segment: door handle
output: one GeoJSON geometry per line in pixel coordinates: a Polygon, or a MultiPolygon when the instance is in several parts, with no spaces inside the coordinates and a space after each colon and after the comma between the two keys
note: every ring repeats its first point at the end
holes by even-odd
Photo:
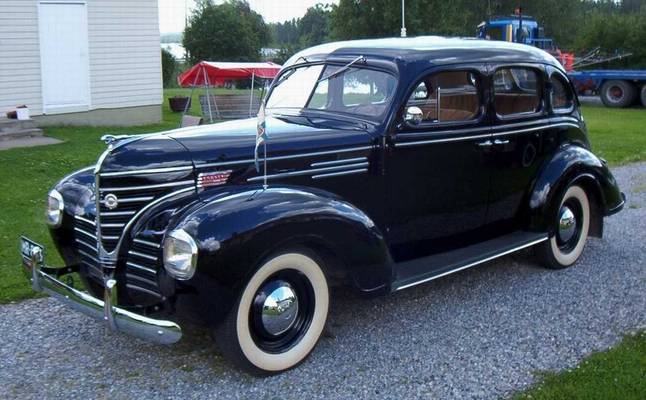
{"type": "Polygon", "coordinates": [[[495,145],[501,145],[508,144],[509,142],[509,140],[505,139],[503,140],[495,139],[493,143],[495,145]]]}
{"type": "Polygon", "coordinates": [[[493,145],[494,144],[490,141],[492,140],[488,140],[483,142],[478,142],[477,145],[481,147],[489,147],[493,145]]]}

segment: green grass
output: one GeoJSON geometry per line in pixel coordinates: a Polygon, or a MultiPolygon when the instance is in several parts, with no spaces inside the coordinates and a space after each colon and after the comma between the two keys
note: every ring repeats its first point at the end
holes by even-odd
{"type": "Polygon", "coordinates": [[[587,358],[574,369],[558,373],[543,373],[539,382],[526,391],[513,397],[513,399],[552,400],[641,400],[646,398],[646,332],[642,332],[634,336],[626,336],[621,343],[606,351],[596,353],[587,358]]]}
{"type": "Polygon", "coordinates": [[[590,139],[594,153],[606,159],[611,165],[617,165],[646,160],[646,111],[643,107],[624,109],[611,109],[603,107],[582,106],[582,112],[588,127],[590,139]]]}
{"type": "MultiPolygon", "coordinates": [[[[19,269],[18,236],[24,234],[45,245],[48,250],[47,261],[54,265],[62,263],[53,247],[44,223],[44,202],[46,193],[60,178],[77,169],[93,164],[106,146],[98,139],[105,133],[123,134],[152,132],[170,129],[178,126],[180,114],[170,112],[166,99],[177,94],[189,94],[188,89],[170,89],[165,92],[163,111],[163,122],[159,124],[124,128],[104,127],[56,127],[46,128],[47,135],[66,141],[58,145],[0,151],[0,216],[0,303],[35,297],[19,269]]],[[[594,150],[614,165],[646,159],[646,109],[613,110],[596,107],[584,107],[583,111],[587,121],[594,150]]],[[[198,90],[193,95],[192,114],[199,115],[198,90]]],[[[218,94],[249,92],[215,89],[218,94]]]]}

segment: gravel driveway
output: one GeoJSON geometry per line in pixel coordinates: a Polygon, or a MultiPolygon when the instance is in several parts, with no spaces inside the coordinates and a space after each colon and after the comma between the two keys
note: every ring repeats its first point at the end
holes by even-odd
{"type": "Polygon", "coordinates": [[[520,253],[386,297],[366,300],[347,293],[336,297],[331,316],[330,331],[305,363],[295,370],[267,379],[253,378],[234,369],[222,360],[206,333],[192,335],[176,345],[163,348],[121,335],[106,335],[102,326],[85,317],[69,311],[51,299],[39,299],[0,307],[0,398],[297,398],[302,399],[323,398],[496,398],[531,385],[535,371],[568,369],[591,352],[608,348],[619,341],[623,333],[646,327],[646,163],[613,169],[629,201],[623,212],[606,220],[606,238],[591,239],[578,266],[562,271],[549,271],[536,266],[529,252],[520,253]]]}

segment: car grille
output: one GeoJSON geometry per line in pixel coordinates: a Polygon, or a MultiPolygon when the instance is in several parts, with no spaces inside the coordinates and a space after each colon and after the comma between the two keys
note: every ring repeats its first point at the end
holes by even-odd
{"type": "MultiPolygon", "coordinates": [[[[134,216],[148,204],[165,195],[195,185],[191,170],[177,173],[159,174],[152,176],[101,177],[99,190],[102,240],[104,249],[109,252],[114,250],[127,225],[134,216]],[[107,207],[105,198],[109,193],[118,197],[118,207],[111,209],[107,207]]],[[[125,288],[131,298],[139,304],[150,304],[163,299],[156,276],[162,265],[161,243],[163,232],[138,231],[132,242],[124,242],[124,246],[128,249],[125,261],[119,259],[117,276],[120,287],[125,288]]],[[[102,267],[99,260],[96,230],[96,219],[92,216],[75,216],[74,227],[76,248],[81,262],[89,278],[102,285],[104,278],[102,267]]]]}
{"type": "Polygon", "coordinates": [[[163,195],[182,188],[195,185],[192,173],[181,172],[170,174],[161,174],[146,177],[136,176],[101,178],[99,190],[102,240],[104,248],[109,252],[115,249],[121,234],[128,223],[137,212],[147,204],[163,195]],[[106,198],[110,195],[116,196],[118,203],[116,208],[110,209],[106,204],[106,198]]]}

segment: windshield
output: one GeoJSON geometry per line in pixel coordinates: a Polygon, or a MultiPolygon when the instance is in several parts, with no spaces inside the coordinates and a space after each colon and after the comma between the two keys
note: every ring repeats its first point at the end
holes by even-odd
{"type": "Polygon", "coordinates": [[[396,84],[396,78],[389,73],[357,67],[347,67],[332,65],[313,65],[298,67],[285,73],[274,87],[266,103],[266,109],[270,112],[281,113],[282,110],[318,110],[345,113],[375,119],[381,119],[386,112],[392,100],[396,84]]]}

